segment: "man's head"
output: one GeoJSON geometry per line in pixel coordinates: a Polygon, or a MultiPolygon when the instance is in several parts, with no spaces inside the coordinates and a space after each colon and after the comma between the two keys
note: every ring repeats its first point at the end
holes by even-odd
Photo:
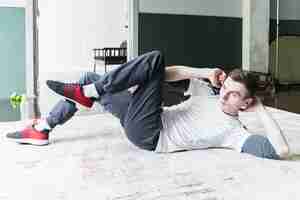
{"type": "Polygon", "coordinates": [[[257,86],[256,81],[257,80],[255,76],[254,76],[250,73],[239,69],[235,69],[229,73],[222,86],[220,92],[220,101],[222,109],[225,113],[227,113],[231,115],[237,115],[240,110],[244,110],[251,106],[253,103],[255,99],[255,94],[257,86]]]}

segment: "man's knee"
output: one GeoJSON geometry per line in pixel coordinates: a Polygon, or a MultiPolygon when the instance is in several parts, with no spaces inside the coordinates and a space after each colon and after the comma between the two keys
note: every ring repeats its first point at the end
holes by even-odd
{"type": "Polygon", "coordinates": [[[252,135],[246,140],[242,148],[242,152],[254,155],[258,157],[273,159],[280,159],[275,150],[273,146],[267,138],[261,135],[252,135]]]}
{"type": "Polygon", "coordinates": [[[164,57],[161,51],[157,50],[153,50],[155,51],[150,52],[150,54],[152,58],[154,61],[160,63],[158,64],[162,64],[164,61],[164,57]]]}
{"type": "Polygon", "coordinates": [[[153,56],[158,58],[164,55],[162,53],[160,50],[155,50],[150,52],[153,56]]]}
{"type": "Polygon", "coordinates": [[[149,58],[149,63],[151,63],[151,73],[155,73],[156,75],[158,74],[162,75],[162,77],[164,76],[165,68],[164,57],[162,53],[160,52],[162,51],[154,50],[156,51],[152,51],[148,54],[149,58]]]}

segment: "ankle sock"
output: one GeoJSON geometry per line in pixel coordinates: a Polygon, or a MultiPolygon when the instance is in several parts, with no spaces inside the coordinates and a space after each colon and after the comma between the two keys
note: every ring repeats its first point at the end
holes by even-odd
{"type": "Polygon", "coordinates": [[[52,129],[51,128],[47,122],[46,120],[41,120],[35,125],[34,126],[34,127],[36,130],[42,132],[40,131],[44,131],[48,132],[52,129]]]}
{"type": "Polygon", "coordinates": [[[99,98],[99,95],[95,86],[95,84],[91,84],[87,85],[84,85],[83,88],[83,92],[85,96],[90,98],[94,97],[95,98],[99,98]]]}

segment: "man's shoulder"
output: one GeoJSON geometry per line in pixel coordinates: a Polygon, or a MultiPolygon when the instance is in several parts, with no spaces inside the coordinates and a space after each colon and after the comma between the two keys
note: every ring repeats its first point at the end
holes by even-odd
{"type": "Polygon", "coordinates": [[[186,93],[184,94],[188,94],[194,96],[209,96],[214,95],[216,94],[212,87],[210,83],[205,81],[201,79],[190,79],[190,81],[188,89],[186,93]]]}

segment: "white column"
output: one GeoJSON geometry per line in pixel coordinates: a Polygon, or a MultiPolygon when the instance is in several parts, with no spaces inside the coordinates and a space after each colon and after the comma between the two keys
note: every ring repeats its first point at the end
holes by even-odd
{"type": "Polygon", "coordinates": [[[252,71],[268,73],[269,57],[269,32],[270,8],[270,4],[269,0],[243,0],[242,8],[243,14],[243,54],[243,69],[252,71]]]}
{"type": "Polygon", "coordinates": [[[128,43],[128,60],[138,56],[138,26],[139,4],[139,0],[128,0],[128,14],[129,12],[128,20],[129,24],[128,25],[129,36],[128,43]]]}
{"type": "Polygon", "coordinates": [[[25,14],[25,18],[26,50],[26,101],[21,106],[21,118],[22,120],[27,119],[34,117],[34,104],[33,104],[35,96],[34,95],[34,66],[33,43],[33,12],[33,0],[28,0],[26,1],[25,14]]]}

